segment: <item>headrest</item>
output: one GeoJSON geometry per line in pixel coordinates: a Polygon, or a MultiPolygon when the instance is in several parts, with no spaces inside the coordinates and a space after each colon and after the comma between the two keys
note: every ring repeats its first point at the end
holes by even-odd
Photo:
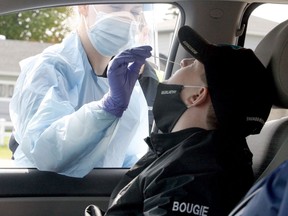
{"type": "Polygon", "coordinates": [[[256,48],[255,53],[263,64],[265,66],[272,72],[273,77],[275,85],[276,94],[273,100],[273,104],[278,107],[283,108],[288,108],[288,19],[278,25],[273,29],[264,37],[256,48]]]}

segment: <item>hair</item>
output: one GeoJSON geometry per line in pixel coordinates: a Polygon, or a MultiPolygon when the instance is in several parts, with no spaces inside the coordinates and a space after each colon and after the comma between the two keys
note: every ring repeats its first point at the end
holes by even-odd
{"type": "MultiPolygon", "coordinates": [[[[210,102],[210,104],[208,108],[207,119],[207,125],[212,128],[218,128],[219,122],[218,124],[218,120],[215,113],[215,110],[214,110],[212,102],[210,102]]],[[[208,86],[206,76],[204,72],[200,77],[202,81],[203,81],[206,86],[208,86]]]]}

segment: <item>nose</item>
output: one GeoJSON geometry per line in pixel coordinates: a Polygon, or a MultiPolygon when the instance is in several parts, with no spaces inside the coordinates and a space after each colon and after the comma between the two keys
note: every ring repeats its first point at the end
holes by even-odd
{"type": "Polygon", "coordinates": [[[180,65],[181,67],[185,67],[192,64],[195,60],[194,58],[185,58],[181,60],[180,65]]]}

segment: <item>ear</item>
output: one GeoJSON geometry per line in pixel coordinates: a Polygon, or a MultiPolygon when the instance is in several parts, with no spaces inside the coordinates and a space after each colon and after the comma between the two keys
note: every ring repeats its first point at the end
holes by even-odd
{"type": "Polygon", "coordinates": [[[187,107],[198,106],[204,103],[205,102],[206,102],[208,94],[208,88],[206,87],[201,87],[200,89],[187,98],[187,103],[188,101],[187,107]]]}
{"type": "Polygon", "coordinates": [[[85,17],[89,16],[88,15],[89,5],[79,5],[78,8],[79,13],[85,17]]]}

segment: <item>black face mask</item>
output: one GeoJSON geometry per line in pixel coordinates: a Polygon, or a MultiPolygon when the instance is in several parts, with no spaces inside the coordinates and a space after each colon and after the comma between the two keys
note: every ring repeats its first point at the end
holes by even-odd
{"type": "Polygon", "coordinates": [[[186,111],[187,107],[182,100],[180,96],[181,91],[185,87],[182,85],[176,85],[158,83],[157,93],[153,107],[153,112],[155,121],[157,128],[161,130],[163,133],[167,133],[171,132],[176,123],[183,113],[186,111]]]}

